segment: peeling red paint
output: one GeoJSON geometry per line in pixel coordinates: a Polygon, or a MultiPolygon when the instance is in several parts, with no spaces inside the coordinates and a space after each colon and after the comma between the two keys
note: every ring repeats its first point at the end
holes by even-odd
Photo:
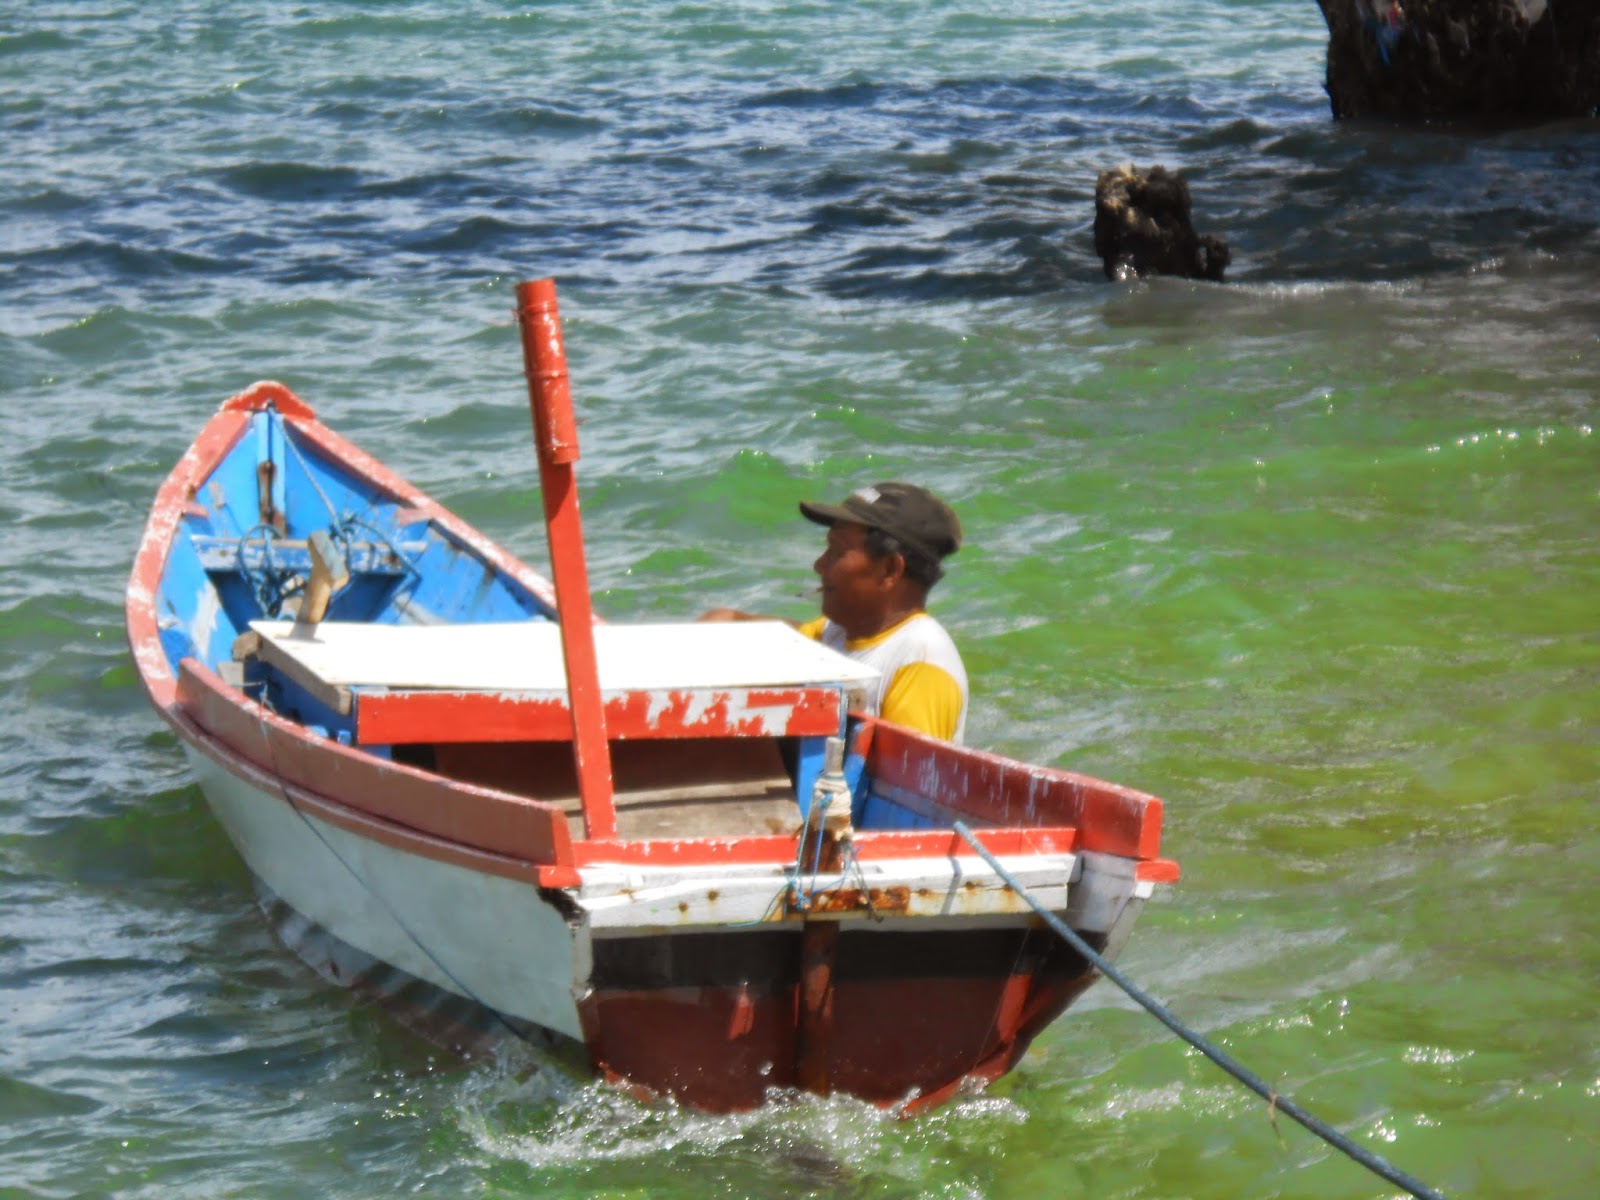
{"type": "MultiPolygon", "coordinates": [[[[839,693],[829,688],[725,689],[632,691],[608,696],[604,703],[607,735],[618,739],[834,735],[839,731],[839,693]]],[[[364,745],[501,741],[565,741],[571,738],[571,713],[563,696],[433,690],[391,691],[356,695],[357,740],[364,745]]]]}
{"type": "Polygon", "coordinates": [[[1077,827],[1081,847],[1143,860],[1158,856],[1163,803],[1154,796],[1078,774],[1022,764],[968,748],[958,748],[895,725],[869,718],[874,732],[867,755],[868,769],[876,781],[920,794],[976,827],[1023,827],[1037,823],[1077,827]]]}

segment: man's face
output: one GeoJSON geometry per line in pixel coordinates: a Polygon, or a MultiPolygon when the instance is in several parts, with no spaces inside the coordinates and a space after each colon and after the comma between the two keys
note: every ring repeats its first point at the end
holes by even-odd
{"type": "Polygon", "coordinates": [[[828,529],[826,550],[812,565],[820,580],[821,612],[853,637],[869,636],[879,631],[890,600],[897,557],[875,558],[866,549],[867,528],[858,524],[838,523],[828,529]]]}

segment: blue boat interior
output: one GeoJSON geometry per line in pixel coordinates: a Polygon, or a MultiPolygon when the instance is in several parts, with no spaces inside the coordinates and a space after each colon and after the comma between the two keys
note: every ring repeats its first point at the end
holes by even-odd
{"type": "MultiPolygon", "coordinates": [[[[571,746],[565,742],[428,745],[357,745],[353,720],[292,678],[253,657],[235,663],[235,650],[253,620],[293,618],[307,593],[314,538],[337,552],[349,577],[331,596],[324,620],[400,625],[554,620],[554,613],[539,597],[426,516],[325,457],[275,411],[252,413],[248,429],[199,489],[179,521],[156,599],[161,642],[174,675],[181,659],[193,656],[273,710],[335,741],[447,776],[565,804],[581,837],[571,746]]],[[[777,832],[803,821],[823,762],[823,737],[611,741],[621,833],[635,837],[777,832]],[[629,795],[681,797],[676,806],[660,801],[657,823],[627,809],[629,795]],[[687,813],[694,797],[709,816],[687,813]]],[[[951,818],[876,792],[854,752],[845,759],[857,829],[949,828],[951,818]]]]}

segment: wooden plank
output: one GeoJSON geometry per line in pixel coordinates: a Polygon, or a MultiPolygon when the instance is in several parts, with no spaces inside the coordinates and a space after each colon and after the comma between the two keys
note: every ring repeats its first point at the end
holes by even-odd
{"type": "MultiPolygon", "coordinates": [[[[604,695],[607,734],[614,739],[663,738],[822,736],[839,734],[843,713],[840,692],[823,688],[637,691],[604,695]]],[[[563,741],[571,738],[571,717],[564,696],[545,693],[519,694],[449,691],[369,692],[356,688],[357,743],[364,745],[467,743],[502,741],[563,741]]]]}
{"type": "Polygon", "coordinates": [[[764,791],[749,783],[663,790],[654,792],[616,792],[615,801],[619,837],[633,839],[734,837],[791,834],[800,827],[800,815],[787,777],[769,781],[764,791]]]}
{"type": "MultiPolygon", "coordinates": [[[[295,637],[292,621],[253,621],[251,628],[306,670],[329,685],[466,691],[566,693],[559,629],[549,621],[400,626],[325,620],[310,637],[295,637]]],[[[601,688],[603,692],[856,685],[874,682],[878,673],[801,635],[781,622],[683,622],[595,626],[601,688]]]]}
{"type": "MultiPolygon", "coordinates": [[[[673,740],[614,741],[612,745],[617,819],[623,838],[734,838],[792,832],[799,825],[799,809],[776,743],[770,740],[729,738],[688,742],[673,740]]],[[[583,835],[577,823],[581,815],[574,764],[564,743],[515,743],[443,744],[431,748],[432,765],[441,773],[482,786],[535,797],[562,809],[574,825],[575,840],[583,835]]]]}
{"type": "MultiPolygon", "coordinates": [[[[322,704],[341,715],[349,715],[352,710],[352,693],[349,687],[328,682],[293,651],[296,641],[308,641],[315,637],[317,627],[300,626],[298,637],[294,635],[283,638],[260,637],[253,651],[262,661],[291,679],[322,704]]],[[[236,640],[234,652],[238,655],[247,634],[236,640]]]]}

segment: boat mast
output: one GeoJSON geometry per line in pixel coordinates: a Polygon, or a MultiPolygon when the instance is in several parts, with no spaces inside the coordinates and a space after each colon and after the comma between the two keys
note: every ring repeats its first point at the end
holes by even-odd
{"type": "Polygon", "coordinates": [[[517,284],[517,312],[530,397],[542,495],[556,597],[572,725],[575,764],[587,838],[610,839],[617,837],[612,771],[593,632],[593,619],[574,468],[579,450],[554,279],[541,279],[517,284]]]}

